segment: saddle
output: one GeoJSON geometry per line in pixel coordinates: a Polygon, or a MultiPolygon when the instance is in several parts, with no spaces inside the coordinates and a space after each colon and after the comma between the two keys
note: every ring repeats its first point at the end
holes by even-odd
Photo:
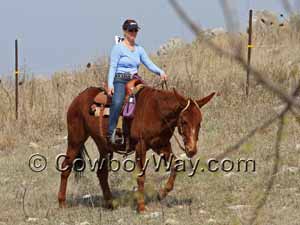
{"type": "MultiPolygon", "coordinates": [[[[130,124],[129,124],[131,120],[134,116],[134,110],[130,107],[132,102],[132,98],[134,98],[137,93],[144,87],[143,82],[139,79],[133,79],[126,83],[125,90],[125,97],[120,115],[119,116],[116,131],[117,136],[119,137],[117,142],[119,146],[118,147],[122,149],[129,149],[128,143],[129,141],[126,142],[125,139],[131,135],[129,134],[130,128],[130,124]]],[[[95,97],[94,102],[90,108],[90,114],[94,116],[99,117],[99,121],[100,135],[106,137],[103,127],[103,118],[109,116],[109,109],[112,102],[112,96],[108,95],[108,89],[106,85],[95,97]]]]}
{"type": "MultiPolygon", "coordinates": [[[[125,91],[126,95],[125,96],[125,104],[127,101],[129,96],[137,94],[143,87],[142,81],[138,79],[132,79],[126,84],[125,91]]],[[[96,95],[94,99],[94,103],[98,105],[103,105],[109,108],[112,102],[112,96],[110,96],[106,93],[108,93],[108,88],[106,87],[104,87],[104,91],[102,91],[98,94],[96,95]]]]}

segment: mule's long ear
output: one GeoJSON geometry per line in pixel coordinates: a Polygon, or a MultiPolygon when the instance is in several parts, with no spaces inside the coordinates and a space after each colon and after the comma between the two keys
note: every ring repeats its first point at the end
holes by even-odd
{"type": "Polygon", "coordinates": [[[184,107],[184,105],[185,107],[187,103],[187,99],[183,96],[177,92],[175,88],[173,88],[173,91],[175,96],[177,100],[180,104],[180,105],[184,107]]]}
{"type": "Polygon", "coordinates": [[[214,92],[209,95],[199,100],[196,100],[197,103],[200,108],[209,102],[215,94],[215,92],[214,92]]]}

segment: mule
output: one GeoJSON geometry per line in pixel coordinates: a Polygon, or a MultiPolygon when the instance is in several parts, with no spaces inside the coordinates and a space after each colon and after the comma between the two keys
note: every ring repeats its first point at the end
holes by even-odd
{"type": "MultiPolygon", "coordinates": [[[[171,91],[155,89],[151,87],[146,86],[136,95],[136,105],[135,114],[130,125],[130,143],[134,146],[136,164],[139,171],[142,172],[146,158],[146,153],[150,148],[156,153],[160,155],[167,161],[172,154],[172,149],[170,140],[176,127],[183,139],[185,154],[189,157],[193,157],[197,152],[197,146],[198,136],[202,120],[201,108],[211,100],[215,93],[213,93],[199,100],[187,99],[175,90],[171,91]]],[[[81,149],[88,137],[92,137],[97,146],[100,154],[99,161],[113,156],[113,149],[107,145],[106,138],[99,134],[99,117],[94,117],[89,114],[89,108],[93,103],[93,99],[100,92],[99,88],[94,87],[90,87],[78,95],[73,101],[69,107],[67,114],[68,144],[66,156],[62,164],[63,169],[67,166],[71,168],[74,160],[80,153],[81,149]]],[[[108,182],[108,160],[104,160],[104,166],[97,170],[97,174],[105,202],[107,207],[113,207],[112,202],[112,194],[108,182]]],[[[66,197],[67,181],[72,169],[69,169],[62,172],[58,197],[59,207],[66,207],[66,197]]],[[[137,177],[138,190],[137,205],[138,212],[143,212],[145,208],[144,193],[145,173],[140,173],[144,175],[137,177]]],[[[176,176],[174,164],[171,167],[171,171],[165,187],[158,191],[158,198],[163,200],[173,188],[176,176]]],[[[105,131],[108,127],[108,118],[102,119],[105,131]]]]}

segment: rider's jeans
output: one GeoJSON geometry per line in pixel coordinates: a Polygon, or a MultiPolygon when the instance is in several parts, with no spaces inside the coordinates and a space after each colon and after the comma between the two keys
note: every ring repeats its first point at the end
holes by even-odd
{"type": "Polygon", "coordinates": [[[113,83],[114,87],[114,93],[112,97],[112,103],[110,107],[109,126],[108,131],[108,135],[112,135],[114,130],[116,127],[118,120],[119,115],[122,107],[125,96],[125,88],[126,84],[129,80],[130,79],[119,78],[115,78],[113,83]]]}

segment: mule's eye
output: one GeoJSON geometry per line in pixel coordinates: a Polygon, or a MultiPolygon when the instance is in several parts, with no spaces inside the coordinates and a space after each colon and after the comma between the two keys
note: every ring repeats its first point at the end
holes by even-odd
{"type": "Polygon", "coordinates": [[[182,125],[187,125],[187,122],[186,121],[182,121],[182,125]]]}

